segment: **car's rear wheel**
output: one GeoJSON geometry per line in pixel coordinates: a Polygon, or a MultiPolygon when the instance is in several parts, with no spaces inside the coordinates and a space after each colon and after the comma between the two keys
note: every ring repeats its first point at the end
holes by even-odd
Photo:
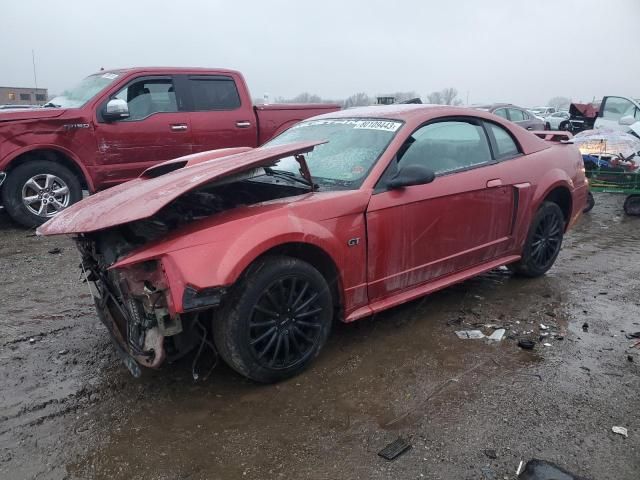
{"type": "Polygon", "coordinates": [[[529,277],[535,277],[543,275],[553,266],[561,247],[565,223],[562,211],[556,203],[550,202],[544,202],[534,216],[523,250],[521,260],[509,266],[511,270],[518,274],[529,277]]]}
{"type": "Polygon", "coordinates": [[[592,192],[588,192],[587,201],[585,208],[583,209],[583,213],[587,213],[592,210],[595,205],[595,200],[593,196],[592,192]]]}
{"type": "Polygon", "coordinates": [[[10,216],[17,222],[27,227],[36,227],[47,221],[60,211],[83,198],[81,185],[74,173],[64,166],[48,160],[36,160],[19,165],[11,171],[2,187],[2,202],[10,216]]]}
{"type": "Polygon", "coordinates": [[[623,206],[624,211],[627,215],[636,216],[640,216],[640,195],[629,195],[626,199],[623,206]]]}
{"type": "Polygon", "coordinates": [[[282,256],[267,256],[252,266],[235,287],[221,309],[214,315],[213,326],[215,344],[220,354],[227,364],[239,373],[255,381],[269,383],[292,377],[306,368],[317,355],[324,344],[330,332],[333,315],[333,304],[331,292],[325,279],[313,266],[299,259],[282,256]]]}

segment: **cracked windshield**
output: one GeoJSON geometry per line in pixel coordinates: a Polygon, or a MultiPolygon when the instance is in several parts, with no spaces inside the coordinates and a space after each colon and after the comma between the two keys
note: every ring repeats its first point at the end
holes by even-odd
{"type": "MultiPolygon", "coordinates": [[[[330,140],[326,143],[315,147],[313,151],[304,155],[314,182],[323,187],[356,188],[363,182],[366,175],[389,144],[402,124],[400,121],[395,121],[358,118],[360,119],[331,119],[302,122],[271,141],[266,145],[280,145],[297,142],[316,140],[330,140]]],[[[278,162],[277,169],[299,174],[300,164],[292,157],[288,157],[278,162]]]]}

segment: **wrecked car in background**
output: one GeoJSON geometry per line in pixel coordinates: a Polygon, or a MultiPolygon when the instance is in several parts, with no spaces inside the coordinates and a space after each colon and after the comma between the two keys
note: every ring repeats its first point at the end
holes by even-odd
{"type": "Polygon", "coordinates": [[[497,116],[465,108],[411,105],[358,108],[324,115],[297,124],[262,147],[211,151],[176,159],[149,168],[136,179],[90,197],[65,210],[37,230],[41,235],[73,234],[82,255],[82,267],[93,290],[98,313],[115,340],[122,358],[135,376],[140,374],[139,365],[155,367],[205,345],[215,349],[234,370],[258,382],[273,382],[295,375],[309,365],[326,341],[334,319],[351,322],[504,265],[527,277],[543,275],[555,262],[565,233],[576,221],[585,205],[587,189],[580,152],[572,145],[546,141],[497,116]]]}

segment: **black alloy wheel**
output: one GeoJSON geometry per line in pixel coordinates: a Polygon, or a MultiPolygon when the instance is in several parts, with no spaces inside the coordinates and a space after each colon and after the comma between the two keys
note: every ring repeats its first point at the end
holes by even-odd
{"type": "Polygon", "coordinates": [[[527,277],[535,277],[543,275],[552,267],[560,251],[565,227],[565,220],[561,209],[556,203],[545,201],[534,215],[527,238],[525,242],[521,259],[517,262],[508,266],[514,272],[527,277]]]}
{"type": "Polygon", "coordinates": [[[239,373],[255,381],[269,383],[292,377],[305,369],[318,354],[328,337],[331,327],[334,311],[333,296],[326,280],[320,272],[307,262],[293,257],[274,255],[258,259],[235,284],[228,297],[223,300],[222,308],[215,312],[212,325],[215,344],[221,356],[227,364],[239,373]]]}
{"type": "Polygon", "coordinates": [[[547,267],[549,261],[555,257],[558,253],[561,245],[562,237],[563,223],[553,211],[545,213],[541,219],[536,228],[531,245],[531,255],[534,266],[540,269],[547,267]]]}
{"type": "Polygon", "coordinates": [[[249,336],[252,353],[257,362],[266,367],[276,369],[285,369],[293,367],[307,358],[318,344],[322,327],[321,317],[323,310],[320,294],[305,277],[291,276],[278,279],[264,289],[253,309],[249,323],[249,336]]]}

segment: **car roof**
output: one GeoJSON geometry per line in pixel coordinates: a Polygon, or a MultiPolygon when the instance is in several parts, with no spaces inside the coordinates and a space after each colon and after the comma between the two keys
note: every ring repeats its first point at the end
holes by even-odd
{"type": "Polygon", "coordinates": [[[469,115],[469,108],[456,106],[424,104],[394,104],[390,105],[378,105],[363,107],[350,108],[313,117],[313,119],[358,118],[373,118],[395,120],[408,121],[426,114],[430,117],[446,116],[451,115],[469,115]]]}

